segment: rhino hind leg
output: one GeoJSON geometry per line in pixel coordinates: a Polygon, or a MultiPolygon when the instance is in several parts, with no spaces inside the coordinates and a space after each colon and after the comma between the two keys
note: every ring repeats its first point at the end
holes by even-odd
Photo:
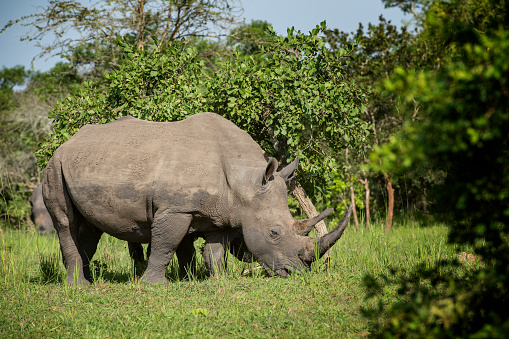
{"type": "Polygon", "coordinates": [[[128,242],[128,248],[130,257],[134,260],[135,264],[139,264],[144,262],[145,260],[143,248],[141,243],[136,243],[128,242]]]}
{"type": "MultiPolygon", "coordinates": [[[[46,204],[50,213],[53,223],[58,234],[63,261],[67,271],[67,283],[73,285],[83,285],[91,283],[84,276],[83,262],[78,247],[79,223],[81,218],[83,218],[73,204],[68,194],[67,188],[61,175],[57,174],[54,181],[57,185],[51,189],[51,196],[45,197],[46,204]]],[[[54,174],[53,170],[48,172],[54,174]]]]}
{"type": "MultiPolygon", "coordinates": [[[[128,242],[128,246],[129,254],[131,258],[134,262],[134,272],[135,276],[141,276],[141,274],[145,271],[147,264],[147,262],[145,258],[143,247],[141,243],[138,243],[128,242]]],[[[150,254],[150,243],[147,249],[147,258],[150,254]]]]}
{"type": "Polygon", "coordinates": [[[178,247],[187,233],[193,217],[189,214],[169,213],[162,212],[154,217],[152,226],[151,245],[151,250],[148,262],[147,268],[140,280],[149,283],[167,283],[165,275],[167,267],[178,247]],[[173,230],[170,232],[167,230],[173,230]]]}
{"type": "Polygon", "coordinates": [[[78,248],[83,264],[83,270],[85,279],[91,282],[92,280],[92,276],[90,270],[90,262],[96,251],[98,243],[103,232],[89,223],[88,221],[83,218],[80,223],[79,227],[78,242],[78,248]]]}
{"type": "Polygon", "coordinates": [[[178,247],[176,253],[179,265],[179,278],[183,280],[184,279],[189,279],[191,276],[196,274],[196,252],[194,247],[194,243],[195,237],[191,234],[186,235],[178,247]]]}

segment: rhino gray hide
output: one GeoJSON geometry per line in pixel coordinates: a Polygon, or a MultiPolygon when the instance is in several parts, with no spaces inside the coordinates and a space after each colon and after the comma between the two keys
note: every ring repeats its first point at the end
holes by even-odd
{"type": "Polygon", "coordinates": [[[298,159],[277,173],[277,161],[271,158],[266,162],[262,150],[248,134],[229,121],[214,113],[200,113],[179,122],[150,122],[127,117],[105,125],[85,125],[72,138],[57,149],[47,166],[43,183],[43,196],[58,235],[68,274],[68,283],[89,283],[88,264],[95,252],[100,236],[104,232],[123,240],[136,243],[152,243],[146,271],[141,279],[149,283],[166,282],[165,273],[168,264],[181,243],[200,233],[205,240],[204,258],[211,267],[224,255],[224,247],[241,232],[247,249],[270,273],[283,276],[309,267],[318,255],[322,255],[339,239],[348,223],[351,207],[337,228],[320,238],[312,238],[307,236],[313,225],[331,213],[330,209],[311,219],[295,221],[288,210],[286,181],[294,175],[298,159]]]}
{"type": "Polygon", "coordinates": [[[31,219],[35,225],[38,232],[42,234],[51,234],[54,228],[51,217],[47,210],[43,200],[42,189],[42,184],[41,182],[33,192],[31,196],[29,201],[31,206],[31,219]]]}

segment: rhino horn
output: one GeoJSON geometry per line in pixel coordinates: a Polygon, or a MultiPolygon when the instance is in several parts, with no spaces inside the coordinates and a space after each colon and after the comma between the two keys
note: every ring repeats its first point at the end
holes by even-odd
{"type": "Polygon", "coordinates": [[[318,258],[325,254],[341,237],[348,223],[353,210],[351,205],[347,210],[344,216],[339,224],[335,229],[328,233],[318,238],[313,238],[309,237],[309,242],[307,246],[299,253],[299,257],[305,262],[310,263],[316,260],[318,254],[318,258]]]}
{"type": "Polygon", "coordinates": [[[298,168],[299,158],[297,155],[296,159],[289,164],[285,167],[279,172],[280,176],[284,179],[285,182],[287,182],[292,179],[295,175],[295,172],[298,168]]]}
{"type": "Polygon", "coordinates": [[[294,228],[296,232],[298,235],[307,236],[315,224],[329,216],[333,211],[333,208],[329,208],[313,218],[298,220],[294,222],[294,228]]]}
{"type": "Polygon", "coordinates": [[[335,229],[319,238],[315,240],[316,247],[317,249],[317,253],[320,257],[326,253],[341,237],[344,231],[348,224],[353,210],[352,204],[347,210],[344,216],[339,224],[335,229]]]}

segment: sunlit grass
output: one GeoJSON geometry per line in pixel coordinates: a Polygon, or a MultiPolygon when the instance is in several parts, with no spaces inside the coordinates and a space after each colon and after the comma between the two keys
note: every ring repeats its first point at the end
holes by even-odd
{"type": "MultiPolygon", "coordinates": [[[[369,229],[361,228],[357,233],[351,226],[333,248],[329,265],[314,264],[312,271],[294,275],[288,279],[268,277],[263,270],[253,270],[254,264],[239,262],[232,256],[228,258],[226,273],[216,278],[208,279],[202,256],[198,254],[196,271],[185,281],[179,280],[177,260],[172,260],[167,270],[168,284],[152,286],[139,282],[134,265],[128,254],[127,243],[108,236],[103,236],[93,259],[92,272],[96,282],[86,287],[70,287],[63,283],[65,276],[57,236],[40,236],[36,231],[15,231],[4,228],[0,242],[0,336],[17,337],[186,337],[190,336],[207,337],[229,336],[240,337],[329,337],[360,336],[370,330],[368,324],[358,309],[367,303],[362,280],[365,274],[389,273],[388,267],[411,269],[423,261],[429,265],[442,258],[464,258],[465,270],[480,264],[473,260],[468,249],[450,245],[446,241],[447,228],[443,225],[432,225],[424,227],[416,223],[394,224],[391,234],[384,233],[382,224],[373,224],[369,229]]],[[[200,250],[203,242],[194,244],[200,250]]]]}

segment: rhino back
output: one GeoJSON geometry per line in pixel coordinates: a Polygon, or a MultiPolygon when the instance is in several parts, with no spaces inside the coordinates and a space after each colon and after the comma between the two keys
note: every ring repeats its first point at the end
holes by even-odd
{"type": "Polygon", "coordinates": [[[75,205],[86,218],[101,228],[108,228],[108,224],[121,224],[126,229],[150,224],[152,217],[157,209],[162,208],[184,213],[220,214],[231,190],[237,190],[240,195],[250,190],[245,188],[255,182],[257,176],[266,166],[262,150],[249,135],[229,121],[213,113],[200,113],[180,122],[162,123],[144,121],[128,117],[105,125],[87,125],[57,150],[62,164],[62,169],[69,192],[75,205]]]}

